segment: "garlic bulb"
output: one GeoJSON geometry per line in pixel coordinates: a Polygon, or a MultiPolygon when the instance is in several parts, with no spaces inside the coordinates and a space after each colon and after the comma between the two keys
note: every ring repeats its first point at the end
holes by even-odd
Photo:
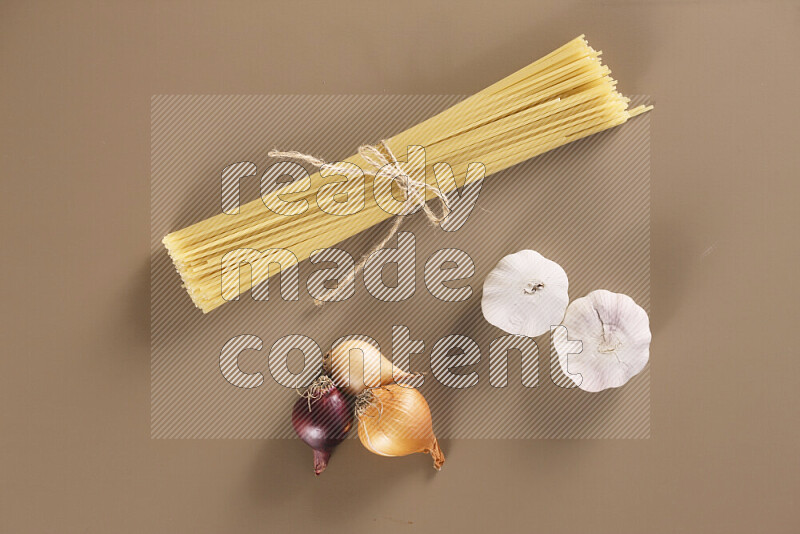
{"type": "Polygon", "coordinates": [[[421,393],[415,388],[395,384],[365,391],[356,399],[356,413],[358,420],[358,435],[363,446],[375,454],[391,457],[403,456],[419,452],[430,454],[433,458],[435,468],[439,470],[446,459],[433,432],[431,412],[427,403],[421,393]]]}
{"type": "Polygon", "coordinates": [[[417,376],[395,368],[393,377],[393,364],[379,350],[375,345],[367,341],[356,339],[350,339],[334,345],[333,349],[325,356],[323,364],[325,371],[332,379],[335,385],[342,391],[355,397],[366,389],[391,384],[400,380],[413,378],[417,376]]]}
{"type": "Polygon", "coordinates": [[[553,344],[559,356],[559,362],[563,371],[583,390],[593,392],[622,386],[643,369],[648,362],[651,337],[648,314],[629,296],[599,289],[571,302],[562,323],[567,329],[560,329],[553,335],[553,344]],[[582,352],[569,354],[569,345],[575,340],[582,341],[582,352]]]}
{"type": "Polygon", "coordinates": [[[511,334],[535,337],[548,332],[551,326],[560,324],[569,301],[568,294],[568,279],[564,270],[556,263],[531,250],[523,250],[503,258],[485,279],[481,304],[484,316],[489,323],[511,334]]]}

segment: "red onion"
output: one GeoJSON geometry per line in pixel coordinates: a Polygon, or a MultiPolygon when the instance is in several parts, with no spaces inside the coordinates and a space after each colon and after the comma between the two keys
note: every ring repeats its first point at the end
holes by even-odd
{"type": "Polygon", "coordinates": [[[292,424],[298,436],[314,450],[314,469],[316,476],[325,470],[332,451],[346,436],[352,425],[353,415],[352,407],[344,396],[327,376],[322,376],[315,381],[295,404],[292,413],[292,424]]]}

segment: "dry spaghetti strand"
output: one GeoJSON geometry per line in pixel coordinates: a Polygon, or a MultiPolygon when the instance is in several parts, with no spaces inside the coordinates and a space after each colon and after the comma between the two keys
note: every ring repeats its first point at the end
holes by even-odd
{"type": "MultiPolygon", "coordinates": [[[[424,175],[413,178],[431,186],[423,189],[426,200],[432,200],[438,192],[445,195],[456,186],[453,180],[444,187],[434,181],[432,167],[441,162],[449,164],[456,176],[464,176],[470,162],[483,162],[487,176],[570,142],[625,123],[630,118],[650,110],[653,106],[640,106],[629,110],[629,100],[618,92],[610,71],[600,60],[601,52],[593,50],[582,35],[544,57],[437,115],[385,141],[386,147],[400,157],[409,145],[424,146],[426,159],[424,175]]],[[[306,192],[286,194],[279,190],[270,196],[285,195],[286,199],[308,199],[308,209],[299,215],[286,216],[270,212],[261,198],[243,205],[237,215],[221,214],[167,235],[163,241],[195,305],[206,313],[225,303],[221,286],[222,260],[226,253],[244,248],[257,250],[284,249],[294,256],[283,257],[280,264],[268,256],[251,264],[251,277],[241,276],[241,290],[246,291],[274,274],[308,258],[313,251],[330,247],[393,216],[382,209],[368,195],[366,206],[358,213],[344,216],[327,214],[315,202],[317,190],[327,182],[316,172],[311,178],[312,187],[306,192]]],[[[365,170],[371,165],[359,153],[345,160],[365,170]]],[[[371,191],[375,173],[365,173],[365,187],[371,191]]],[[[481,178],[467,175],[467,181],[481,178]]]]}

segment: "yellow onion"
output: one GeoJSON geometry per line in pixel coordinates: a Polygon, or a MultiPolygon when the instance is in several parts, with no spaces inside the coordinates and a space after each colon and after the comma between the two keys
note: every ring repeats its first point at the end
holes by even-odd
{"type": "Polygon", "coordinates": [[[403,456],[419,452],[430,454],[433,458],[435,468],[439,470],[446,459],[433,432],[431,412],[422,394],[416,388],[395,384],[364,391],[356,400],[356,414],[358,418],[358,434],[361,442],[367,449],[376,454],[390,457],[403,456]]]}
{"type": "Polygon", "coordinates": [[[324,368],[327,375],[331,377],[337,388],[346,393],[355,396],[367,389],[403,381],[409,382],[418,376],[395,368],[393,377],[393,364],[372,343],[362,340],[354,339],[342,342],[326,355],[324,361],[324,368]]]}

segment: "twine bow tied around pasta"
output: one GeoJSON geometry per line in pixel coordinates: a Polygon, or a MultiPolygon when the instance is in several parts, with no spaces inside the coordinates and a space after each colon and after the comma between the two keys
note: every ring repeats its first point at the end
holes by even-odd
{"type": "MultiPolygon", "coordinates": [[[[292,225],[285,225],[284,215],[264,209],[263,197],[241,206],[239,218],[222,213],[166,236],[163,241],[194,304],[206,314],[230,300],[220,289],[220,263],[229,253],[244,249],[256,251],[278,249],[291,251],[294,256],[279,264],[280,269],[251,269],[250,279],[234,284],[238,290],[251,289],[276,273],[310,257],[314,251],[326,249],[391,216],[405,206],[408,213],[422,207],[424,199],[436,197],[447,207],[446,198],[442,193],[456,190],[456,180],[441,181],[438,189],[427,185],[419,172],[408,177],[401,170],[416,170],[415,161],[398,162],[387,148],[414,145],[427,147],[426,166],[446,163],[453,169],[466,169],[465,185],[470,182],[469,164],[481,162],[480,180],[552,149],[620,125],[652,109],[650,105],[629,106],[630,100],[618,92],[610,70],[601,60],[601,54],[579,36],[550,53],[443,111],[377,145],[361,147],[358,158],[371,175],[392,176],[389,185],[406,186],[406,202],[386,200],[396,207],[391,213],[376,206],[367,206],[344,224],[332,220],[319,204],[304,210],[292,225]]],[[[290,157],[320,167],[327,166],[324,161],[301,153],[272,151],[271,155],[290,157]]],[[[399,216],[394,222],[387,238],[373,248],[371,253],[384,246],[396,232],[402,220],[399,216]]],[[[425,208],[426,217],[434,223],[442,220],[425,208]]],[[[317,298],[329,299],[326,291],[317,298]]],[[[359,264],[360,270],[369,253],[359,264]]]]}
{"type": "MultiPolygon", "coordinates": [[[[375,145],[361,145],[357,152],[372,168],[362,170],[365,175],[376,176],[382,169],[386,169],[388,179],[404,188],[405,198],[402,209],[396,216],[386,236],[363,255],[352,271],[341,281],[335,289],[328,290],[325,300],[315,300],[315,305],[320,306],[325,302],[336,298],[364,267],[372,254],[384,248],[389,241],[396,235],[405,215],[412,214],[417,206],[421,207],[427,218],[433,225],[439,225],[446,219],[450,212],[448,197],[439,187],[431,186],[424,178],[416,179],[403,169],[402,163],[398,161],[384,140],[375,145]],[[425,191],[431,191],[440,201],[443,214],[437,215],[426,203],[425,191]]],[[[296,151],[280,151],[272,149],[268,152],[269,157],[293,159],[305,162],[317,168],[325,167],[329,170],[346,175],[350,169],[336,163],[328,163],[319,158],[296,151]]]]}

